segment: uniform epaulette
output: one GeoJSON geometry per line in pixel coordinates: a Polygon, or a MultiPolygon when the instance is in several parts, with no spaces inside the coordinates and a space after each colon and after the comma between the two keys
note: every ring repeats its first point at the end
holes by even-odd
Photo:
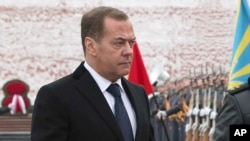
{"type": "Polygon", "coordinates": [[[240,86],[230,90],[228,90],[228,93],[232,95],[235,95],[247,90],[250,90],[250,86],[249,83],[245,83],[241,85],[240,86]]]}

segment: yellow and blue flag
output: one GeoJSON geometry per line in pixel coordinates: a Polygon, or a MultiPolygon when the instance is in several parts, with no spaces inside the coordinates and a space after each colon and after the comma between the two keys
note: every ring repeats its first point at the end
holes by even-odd
{"type": "Polygon", "coordinates": [[[232,57],[231,68],[229,78],[228,89],[232,89],[246,82],[247,82],[248,78],[250,75],[250,11],[247,0],[239,0],[239,2],[237,14],[237,24],[236,22],[234,41],[232,52],[232,57]]]}

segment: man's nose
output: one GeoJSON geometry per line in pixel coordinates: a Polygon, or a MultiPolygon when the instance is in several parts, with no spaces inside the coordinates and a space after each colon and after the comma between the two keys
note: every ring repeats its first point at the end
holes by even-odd
{"type": "Polygon", "coordinates": [[[132,55],[133,53],[133,45],[132,45],[127,42],[125,49],[123,51],[123,55],[132,55]]]}

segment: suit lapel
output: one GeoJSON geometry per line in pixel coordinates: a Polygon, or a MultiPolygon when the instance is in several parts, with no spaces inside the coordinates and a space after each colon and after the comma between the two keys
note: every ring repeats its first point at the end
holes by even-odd
{"type": "Polygon", "coordinates": [[[142,124],[142,120],[140,119],[142,119],[141,115],[143,115],[139,112],[141,112],[142,108],[146,108],[145,107],[141,107],[140,100],[138,101],[136,101],[136,99],[140,99],[138,92],[136,91],[134,86],[129,83],[125,78],[122,78],[122,83],[125,90],[134,109],[136,116],[137,128],[135,138],[136,136],[135,140],[137,140],[137,137],[140,137],[139,133],[141,133],[141,128],[140,128],[142,124]]]}
{"type": "Polygon", "coordinates": [[[81,95],[83,95],[89,102],[103,119],[107,124],[119,137],[122,141],[122,135],[116,122],[116,120],[103,94],[95,81],[90,74],[85,68],[82,63],[73,74],[75,78],[79,79],[78,80],[75,84],[76,88],[80,91],[81,95]]]}

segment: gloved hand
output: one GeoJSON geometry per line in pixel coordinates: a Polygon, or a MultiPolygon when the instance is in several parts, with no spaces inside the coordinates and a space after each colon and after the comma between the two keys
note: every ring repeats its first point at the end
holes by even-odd
{"type": "Polygon", "coordinates": [[[217,112],[213,111],[212,111],[210,115],[210,119],[216,120],[215,119],[217,115],[217,112]]]}
{"type": "Polygon", "coordinates": [[[155,116],[159,119],[164,118],[165,119],[167,115],[166,111],[164,110],[158,110],[158,111],[155,116]]]}
{"type": "Polygon", "coordinates": [[[196,116],[199,114],[200,109],[196,107],[194,109],[193,107],[192,114],[196,116]]]}

